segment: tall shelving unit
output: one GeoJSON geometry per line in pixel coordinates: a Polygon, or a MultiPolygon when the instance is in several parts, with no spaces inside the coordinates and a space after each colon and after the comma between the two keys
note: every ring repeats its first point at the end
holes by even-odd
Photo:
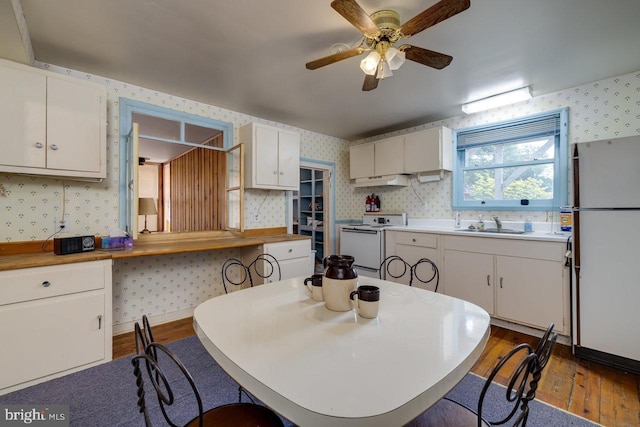
{"type": "Polygon", "coordinates": [[[324,258],[324,185],[323,170],[306,167],[300,167],[300,192],[293,192],[293,233],[303,235],[310,236],[312,241],[312,247],[316,252],[316,263],[324,258]]]}

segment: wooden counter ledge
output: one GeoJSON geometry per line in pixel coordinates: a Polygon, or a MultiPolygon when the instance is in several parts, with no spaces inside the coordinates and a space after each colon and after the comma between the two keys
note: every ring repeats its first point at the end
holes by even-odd
{"type": "Polygon", "coordinates": [[[268,243],[310,239],[309,237],[291,234],[286,234],[286,228],[272,228],[248,230],[243,233],[234,233],[226,231],[210,233],[191,233],[187,236],[183,233],[162,234],[160,233],[142,236],[134,242],[134,247],[121,250],[99,250],[77,254],[63,255],[55,255],[52,251],[52,244],[50,240],[45,247],[46,252],[42,252],[43,241],[4,243],[0,243],[0,271],[80,262],[85,262],[104,259],[114,259],[216,250],[245,247],[258,246],[268,243]]]}

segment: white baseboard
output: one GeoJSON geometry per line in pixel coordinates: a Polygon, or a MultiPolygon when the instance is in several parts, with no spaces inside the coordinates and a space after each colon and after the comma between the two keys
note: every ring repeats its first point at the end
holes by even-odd
{"type": "MultiPolygon", "coordinates": [[[[147,316],[152,327],[161,324],[193,316],[195,308],[194,307],[163,314],[147,316]]],[[[134,331],[135,321],[134,321],[113,325],[113,336],[134,331]]]]}

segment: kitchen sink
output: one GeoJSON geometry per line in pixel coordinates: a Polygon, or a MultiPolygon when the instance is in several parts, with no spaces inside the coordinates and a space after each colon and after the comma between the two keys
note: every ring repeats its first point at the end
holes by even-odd
{"type": "Polygon", "coordinates": [[[526,233],[522,230],[509,229],[501,228],[503,229],[493,228],[485,228],[484,230],[472,229],[459,229],[455,231],[468,232],[490,233],[509,234],[522,234],[526,233]]]}

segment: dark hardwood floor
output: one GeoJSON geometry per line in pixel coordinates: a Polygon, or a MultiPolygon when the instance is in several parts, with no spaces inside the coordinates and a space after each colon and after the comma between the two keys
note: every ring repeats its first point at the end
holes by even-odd
{"type": "MultiPolygon", "coordinates": [[[[559,344],[554,349],[553,356],[545,369],[536,395],[537,399],[605,426],[640,426],[640,375],[630,374],[594,363],[576,359],[572,354],[570,347],[559,344]]],[[[535,346],[539,339],[499,327],[492,326],[490,339],[481,357],[472,369],[473,373],[486,377],[498,360],[517,344],[527,342],[535,346]]],[[[160,325],[152,325],[155,340],[164,343],[173,341],[194,335],[192,317],[160,325]]],[[[114,359],[135,353],[133,333],[127,333],[113,337],[113,355],[114,359]]]]}

